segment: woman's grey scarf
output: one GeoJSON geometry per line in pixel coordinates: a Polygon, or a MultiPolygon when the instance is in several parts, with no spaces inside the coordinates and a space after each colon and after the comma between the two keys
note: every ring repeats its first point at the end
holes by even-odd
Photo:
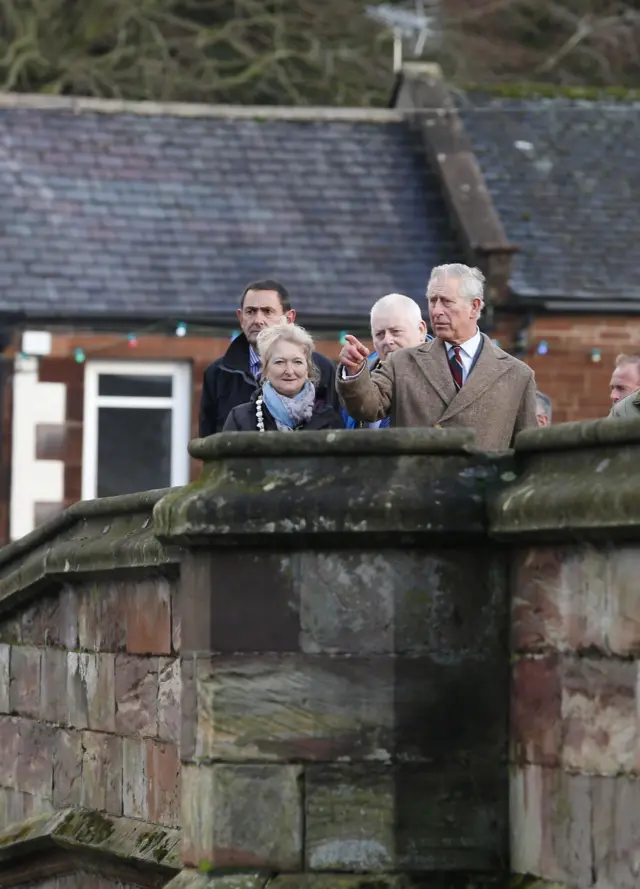
{"type": "Polygon", "coordinates": [[[315,403],[315,385],[308,380],[301,391],[295,397],[288,397],[278,394],[270,382],[266,382],[263,387],[263,397],[264,403],[274,419],[279,431],[290,432],[303,423],[308,422],[312,415],[315,403]]]}

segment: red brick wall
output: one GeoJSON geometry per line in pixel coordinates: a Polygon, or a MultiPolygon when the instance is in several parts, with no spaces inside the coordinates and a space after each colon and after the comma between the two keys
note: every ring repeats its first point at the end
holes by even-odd
{"type": "MultiPolygon", "coordinates": [[[[535,370],[537,387],[550,396],[553,403],[553,423],[595,419],[608,415],[609,407],[609,383],[615,359],[620,352],[640,354],[640,318],[633,316],[553,316],[535,318],[528,330],[528,351],[521,358],[535,370]],[[541,341],[548,342],[548,353],[543,356],[535,352],[541,341]],[[598,363],[592,360],[592,349],[600,349],[601,359],[598,363]]],[[[506,351],[513,352],[517,330],[521,320],[513,318],[501,318],[498,322],[494,335],[506,351]]]]}
{"type": "Polygon", "coordinates": [[[174,584],[161,579],[134,582],[87,583],[38,600],[35,605],[0,623],[0,821],[10,822],[55,809],[80,806],[118,816],[122,815],[171,827],[179,825],[179,744],[180,718],[179,629],[175,607],[174,584]]]}

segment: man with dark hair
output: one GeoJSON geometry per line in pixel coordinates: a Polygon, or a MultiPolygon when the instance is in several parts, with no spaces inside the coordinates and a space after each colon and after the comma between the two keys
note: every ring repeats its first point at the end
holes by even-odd
{"type": "MultiPolygon", "coordinates": [[[[266,279],[253,282],[246,287],[242,295],[240,307],[236,313],[242,332],[231,343],[224,356],[213,362],[204,372],[199,421],[199,433],[202,438],[222,431],[227,416],[234,407],[249,402],[259,385],[261,373],[260,359],[255,349],[258,334],[265,328],[281,323],[295,323],[296,311],[291,308],[290,296],[285,287],[275,280],[266,279]]],[[[317,390],[319,398],[338,408],[338,402],[335,387],[335,369],[333,363],[323,355],[313,352],[313,360],[320,374],[317,390]]]]}

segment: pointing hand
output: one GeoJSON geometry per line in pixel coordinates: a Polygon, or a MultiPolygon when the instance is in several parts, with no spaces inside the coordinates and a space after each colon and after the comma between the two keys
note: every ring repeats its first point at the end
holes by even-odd
{"type": "Polygon", "coordinates": [[[339,358],[341,364],[345,366],[350,371],[354,373],[358,372],[363,366],[369,354],[369,350],[355,337],[351,335],[346,335],[346,343],[341,350],[339,358]]]}

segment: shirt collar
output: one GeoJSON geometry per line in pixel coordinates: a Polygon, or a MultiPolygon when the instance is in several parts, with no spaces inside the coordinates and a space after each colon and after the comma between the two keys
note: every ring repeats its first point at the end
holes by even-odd
{"type": "Polygon", "coordinates": [[[252,344],[249,344],[249,356],[250,366],[252,367],[255,365],[260,365],[260,358],[258,354],[254,348],[252,344]]]}
{"type": "MultiPolygon", "coordinates": [[[[474,357],[480,344],[481,336],[479,329],[476,329],[476,333],[467,341],[459,345],[460,349],[470,358],[474,357]]],[[[452,343],[446,342],[447,352],[450,353],[456,345],[452,343]]]]}

